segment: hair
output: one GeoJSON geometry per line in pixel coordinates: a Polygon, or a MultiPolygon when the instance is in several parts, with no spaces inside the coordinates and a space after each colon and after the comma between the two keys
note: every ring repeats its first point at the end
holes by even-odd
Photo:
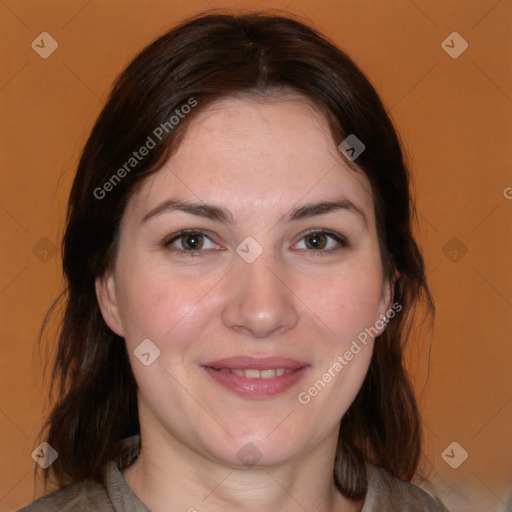
{"type": "Polygon", "coordinates": [[[59,394],[41,431],[48,429],[47,442],[60,454],[44,474],[45,488],[50,472],[60,487],[89,478],[104,483],[103,467],[108,460],[120,457],[122,439],[140,432],[137,407],[137,388],[124,340],[110,330],[102,318],[95,291],[95,280],[114,266],[121,219],[128,201],[148,176],[159,170],[176,149],[191,121],[207,106],[220,99],[243,95],[254,97],[297,94],[317,107],[326,119],[336,147],[350,134],[355,134],[366,146],[355,163],[340,154],[351,168],[366,175],[372,187],[384,278],[392,282],[393,299],[402,306],[375,343],[371,363],[362,388],[341,421],[334,471],[335,483],[346,498],[361,499],[367,491],[366,459],[382,467],[399,478],[410,481],[417,470],[421,454],[421,422],[412,386],[404,367],[403,350],[409,335],[415,306],[422,298],[433,315],[434,307],[425,276],[424,261],[411,231],[416,212],[409,191],[410,177],[398,136],[377,92],[349,56],[313,28],[293,18],[261,12],[238,15],[206,13],[184,21],[143,49],[117,78],[108,99],[95,124],[83,150],[69,198],[65,233],[62,244],[63,271],[68,285],[62,296],[64,308],[51,375],[50,400],[56,387],[59,394]],[[150,136],[157,145],[128,170],[126,165],[134,151],[146,144],[150,136]],[[168,120],[193,99],[197,105],[175,125],[168,120]]]}

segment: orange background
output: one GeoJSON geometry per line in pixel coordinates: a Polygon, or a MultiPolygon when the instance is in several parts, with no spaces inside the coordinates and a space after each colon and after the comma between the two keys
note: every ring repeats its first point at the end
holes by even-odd
{"type": "Polygon", "coordinates": [[[412,167],[419,218],[418,236],[425,253],[431,287],[438,307],[432,338],[426,327],[412,340],[408,356],[424,416],[426,456],[433,466],[428,487],[441,496],[452,511],[504,511],[506,498],[512,491],[512,444],[511,243],[512,176],[511,171],[512,127],[512,3],[508,0],[449,1],[443,0],[315,0],[233,1],[95,0],[65,1],[7,0],[1,3],[2,62],[0,82],[1,128],[0,224],[2,245],[0,285],[1,320],[0,397],[0,511],[14,510],[42,493],[39,482],[34,492],[32,452],[40,441],[36,438],[46,409],[47,378],[43,379],[44,346],[39,353],[35,340],[45,312],[63,287],[58,248],[62,234],[66,201],[80,151],[116,75],[143,46],[187,16],[209,8],[258,9],[273,8],[300,15],[346,50],[369,76],[388,107],[402,137],[412,167]],[[30,46],[41,32],[49,32],[59,45],[54,54],[43,60],[30,46]],[[455,440],[470,454],[458,469],[451,469],[440,455],[455,440]],[[453,59],[443,48],[442,42],[455,30],[470,44],[465,52],[453,59]]]}

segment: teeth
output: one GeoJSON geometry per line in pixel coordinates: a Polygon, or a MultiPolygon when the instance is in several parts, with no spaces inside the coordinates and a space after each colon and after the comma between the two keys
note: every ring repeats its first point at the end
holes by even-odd
{"type": "Polygon", "coordinates": [[[270,379],[276,377],[282,376],[286,373],[292,372],[294,370],[286,370],[283,368],[279,368],[275,369],[267,369],[263,370],[251,369],[232,369],[231,371],[238,376],[253,379],[259,378],[264,379],[270,379]]]}

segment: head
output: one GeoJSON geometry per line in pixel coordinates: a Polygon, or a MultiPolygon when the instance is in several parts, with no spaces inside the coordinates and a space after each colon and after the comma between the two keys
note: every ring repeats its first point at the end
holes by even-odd
{"type": "Polygon", "coordinates": [[[364,456],[406,480],[413,476],[420,453],[419,417],[411,387],[404,370],[402,352],[413,307],[422,296],[430,299],[421,255],[412,235],[408,173],[396,132],[375,90],[349,57],[309,27],[288,18],[252,14],[243,16],[213,15],[197,17],[168,32],[142,51],[119,77],[84,149],[70,197],[62,260],[69,288],[54,374],[60,383],[60,398],[48,420],[48,441],[60,455],[51,468],[61,482],[100,476],[105,461],[118,455],[121,438],[139,431],[139,420],[157,424],[180,442],[209,458],[234,466],[242,464],[240,454],[251,443],[259,449],[262,463],[270,465],[303,457],[333,431],[337,432],[335,478],[345,496],[359,498],[365,493],[364,456]],[[298,386],[266,399],[224,391],[210,376],[207,363],[239,355],[289,357],[304,363],[304,374],[298,386]],[[365,145],[356,159],[338,147],[353,134],[365,145]],[[148,367],[139,360],[137,349],[147,339],[151,359],[158,356],[148,367]]]}

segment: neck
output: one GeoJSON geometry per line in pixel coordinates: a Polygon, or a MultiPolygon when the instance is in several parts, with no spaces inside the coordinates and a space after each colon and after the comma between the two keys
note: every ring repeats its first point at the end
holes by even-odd
{"type": "Polygon", "coordinates": [[[142,502],[153,512],[169,511],[169,503],[173,504],[173,510],[196,512],[206,509],[210,512],[219,512],[227,510],[238,512],[269,511],[292,512],[306,511],[351,512],[360,511],[363,503],[349,500],[342,495],[335,486],[333,472],[333,457],[329,456],[333,449],[333,440],[329,439],[312,454],[279,465],[260,467],[234,468],[203,456],[160,429],[146,429],[141,423],[141,435],[142,443],[140,456],[132,465],[123,471],[123,475],[129,486],[142,502]]]}

